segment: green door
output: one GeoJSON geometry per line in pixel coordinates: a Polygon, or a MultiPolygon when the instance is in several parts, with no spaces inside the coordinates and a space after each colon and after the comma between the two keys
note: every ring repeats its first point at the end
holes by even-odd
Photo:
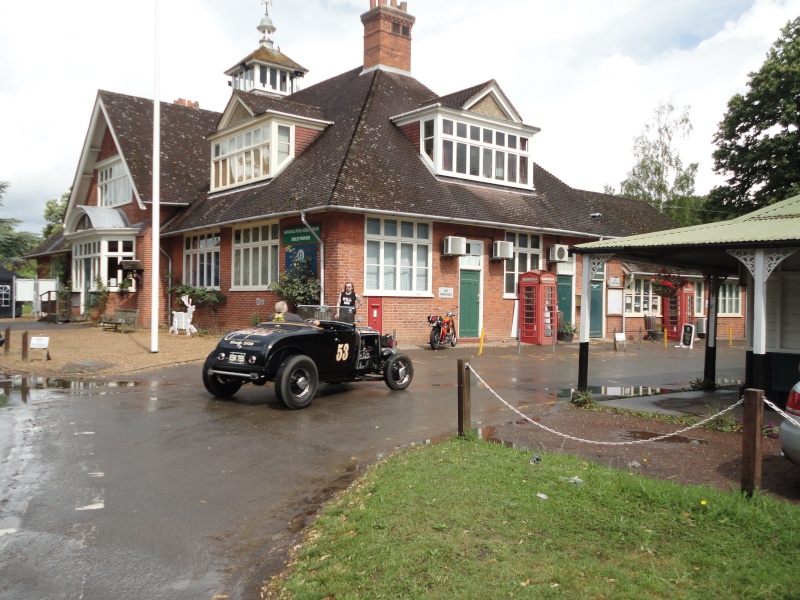
{"type": "Polygon", "coordinates": [[[475,338],[479,336],[480,292],[480,271],[461,270],[460,275],[458,335],[463,338],[475,338]]]}
{"type": "Polygon", "coordinates": [[[590,337],[601,337],[603,325],[603,281],[591,281],[591,288],[590,332],[590,337]]]}
{"type": "Polygon", "coordinates": [[[572,322],[573,290],[572,292],[573,281],[573,277],[568,275],[557,275],[557,295],[558,311],[562,313],[562,321],[568,321],[572,322]]]}

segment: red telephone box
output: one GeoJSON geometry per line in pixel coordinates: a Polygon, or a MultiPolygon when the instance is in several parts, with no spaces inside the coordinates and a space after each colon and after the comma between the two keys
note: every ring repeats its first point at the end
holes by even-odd
{"type": "Polygon", "coordinates": [[[682,288],[673,296],[664,299],[663,309],[667,340],[680,340],[684,324],[694,324],[694,285],[688,284],[682,288]]]}
{"type": "Polygon", "coordinates": [[[557,276],[547,271],[535,270],[521,274],[519,278],[519,296],[520,342],[543,345],[552,343],[556,336],[557,324],[557,276]]]}

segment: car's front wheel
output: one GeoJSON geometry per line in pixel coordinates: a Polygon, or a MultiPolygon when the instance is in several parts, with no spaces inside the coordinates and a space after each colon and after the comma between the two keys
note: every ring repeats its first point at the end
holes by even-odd
{"type": "Polygon", "coordinates": [[[388,387],[393,390],[403,390],[407,388],[413,379],[413,365],[409,357],[403,354],[394,354],[385,362],[384,369],[384,380],[388,387]]]}
{"type": "Polygon", "coordinates": [[[243,384],[242,380],[237,378],[221,376],[216,374],[209,374],[209,370],[212,366],[216,352],[212,352],[207,358],[203,366],[202,377],[203,383],[208,392],[219,398],[227,398],[236,394],[243,384]]]}
{"type": "Polygon", "coordinates": [[[286,407],[293,410],[309,406],[316,392],[318,383],[318,373],[315,363],[305,355],[293,355],[286,359],[280,366],[276,374],[275,385],[276,394],[286,407]]]}

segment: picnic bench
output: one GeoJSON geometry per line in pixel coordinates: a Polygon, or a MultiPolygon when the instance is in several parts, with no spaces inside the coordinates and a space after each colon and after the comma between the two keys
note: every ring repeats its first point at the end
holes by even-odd
{"type": "Polygon", "coordinates": [[[124,332],[126,327],[132,327],[135,333],[137,330],[137,323],[139,310],[129,309],[118,309],[112,314],[105,314],[101,315],[100,324],[105,329],[112,329],[124,332]]]}

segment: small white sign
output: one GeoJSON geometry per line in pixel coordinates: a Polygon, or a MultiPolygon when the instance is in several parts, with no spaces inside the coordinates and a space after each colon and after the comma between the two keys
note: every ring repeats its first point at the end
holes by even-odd
{"type": "Polygon", "coordinates": [[[439,287],[438,290],[438,298],[454,298],[454,288],[450,287],[439,287]]]}
{"type": "Polygon", "coordinates": [[[30,349],[47,349],[49,345],[49,337],[32,337],[30,341],[30,349]]]}

